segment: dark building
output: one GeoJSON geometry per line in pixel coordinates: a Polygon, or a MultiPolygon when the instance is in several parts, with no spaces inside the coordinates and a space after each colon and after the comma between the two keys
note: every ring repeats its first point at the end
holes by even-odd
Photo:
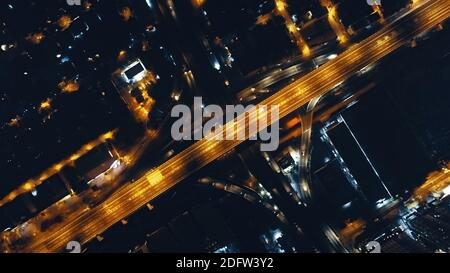
{"type": "Polygon", "coordinates": [[[147,243],[151,246],[149,247],[151,252],[161,253],[165,253],[176,252],[178,247],[180,247],[179,243],[175,238],[173,234],[169,229],[168,227],[164,226],[152,233],[147,239],[147,243]]]}
{"type": "Polygon", "coordinates": [[[375,168],[354,136],[349,129],[344,123],[340,123],[327,132],[332,142],[343,159],[360,187],[362,191],[370,202],[376,202],[382,199],[390,197],[390,194],[383,184],[375,168]]]}
{"type": "Polygon", "coordinates": [[[86,179],[84,177],[74,166],[69,165],[65,167],[61,170],[61,175],[65,178],[70,185],[73,191],[77,193],[79,193],[87,189],[88,187],[86,179]]]}
{"type": "Polygon", "coordinates": [[[209,206],[202,206],[179,215],[173,219],[166,225],[153,232],[147,239],[148,244],[151,252],[166,252],[179,251],[179,249],[190,252],[196,252],[200,251],[213,252],[219,249],[233,241],[233,233],[229,228],[224,220],[220,215],[220,212],[209,206]]]}
{"type": "Polygon", "coordinates": [[[32,192],[28,194],[37,211],[41,211],[47,208],[58,201],[70,194],[64,182],[58,174],[56,174],[51,177],[35,188],[32,192]]]}
{"type": "Polygon", "coordinates": [[[28,195],[20,195],[12,201],[7,203],[0,208],[0,229],[3,230],[7,228],[13,228],[19,224],[22,223],[31,217],[37,212],[33,205],[28,195]]]}
{"type": "Polygon", "coordinates": [[[408,223],[413,233],[422,243],[430,248],[430,249],[448,251],[450,250],[450,215],[448,207],[440,206],[439,207],[425,208],[427,209],[420,210],[416,213],[410,216],[408,223]]]}
{"type": "Polygon", "coordinates": [[[405,8],[408,4],[412,2],[411,0],[395,0],[397,1],[382,0],[381,2],[383,11],[384,13],[384,17],[389,16],[397,12],[403,8],[405,8]]]}
{"type": "Polygon", "coordinates": [[[115,154],[113,149],[107,144],[101,144],[90,151],[78,159],[75,163],[76,168],[81,175],[88,181],[94,178],[108,170],[112,165],[117,158],[115,154]]]}
{"type": "Polygon", "coordinates": [[[373,13],[372,7],[369,6],[366,1],[343,0],[338,2],[338,12],[340,16],[342,22],[346,27],[350,27],[355,30],[357,30],[379,19],[378,15],[374,14],[374,18],[370,18],[373,13]]]}
{"type": "Polygon", "coordinates": [[[352,201],[356,197],[356,193],[355,189],[351,186],[350,182],[347,177],[342,170],[342,166],[337,159],[334,159],[321,168],[316,170],[314,174],[319,181],[322,187],[330,198],[336,205],[340,207],[352,201]]]}
{"type": "Polygon", "coordinates": [[[445,161],[450,159],[450,123],[448,122],[450,97],[448,90],[450,79],[448,76],[450,72],[450,56],[448,53],[448,35],[442,31],[434,34],[433,42],[419,43],[420,50],[416,48],[409,50],[396,58],[389,61],[383,68],[386,75],[391,75],[386,83],[379,90],[385,96],[391,99],[392,103],[397,111],[399,116],[406,122],[418,139],[427,154],[432,160],[433,165],[440,161],[445,161]],[[427,51],[427,55],[422,53],[427,51]],[[399,71],[402,73],[393,73],[399,71]]]}

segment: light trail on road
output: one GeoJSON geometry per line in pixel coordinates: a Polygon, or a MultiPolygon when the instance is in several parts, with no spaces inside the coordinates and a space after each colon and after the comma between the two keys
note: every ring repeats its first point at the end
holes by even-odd
{"type": "MultiPolygon", "coordinates": [[[[129,216],[152,200],[172,188],[198,170],[232,150],[245,140],[223,141],[214,141],[202,139],[178,154],[133,183],[128,184],[118,190],[102,204],[72,218],[54,226],[45,232],[41,232],[31,239],[25,247],[13,250],[20,252],[62,252],[69,241],[76,240],[84,244],[103,232],[116,223],[129,216]]],[[[414,30],[403,32],[401,27],[404,22],[397,20],[388,24],[384,28],[358,44],[351,47],[339,56],[282,89],[275,94],[263,101],[260,105],[279,105],[279,119],[286,116],[315,98],[326,93],[361,69],[378,61],[401,46],[407,41],[422,32],[430,29],[450,16],[450,9],[449,0],[431,0],[417,3],[415,7],[402,18],[410,22],[414,19],[419,19],[421,23],[414,30]]],[[[225,126],[236,126],[237,118],[225,126]]],[[[243,128],[238,128],[237,131],[250,128],[251,122],[243,128]]],[[[251,111],[250,115],[258,115],[257,109],[251,111]]]]}

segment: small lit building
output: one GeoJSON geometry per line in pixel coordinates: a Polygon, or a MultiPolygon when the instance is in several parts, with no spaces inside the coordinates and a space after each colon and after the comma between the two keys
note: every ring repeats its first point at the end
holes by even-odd
{"type": "Polygon", "coordinates": [[[141,60],[137,59],[126,66],[122,69],[120,69],[113,74],[112,82],[123,100],[136,119],[138,121],[144,123],[148,121],[148,115],[155,103],[154,99],[150,96],[148,91],[150,87],[156,83],[156,78],[154,74],[145,67],[141,60]]]}
{"type": "Polygon", "coordinates": [[[59,174],[55,174],[39,185],[32,191],[28,194],[36,210],[40,212],[44,210],[53,204],[59,201],[65,197],[71,195],[65,183],[59,174]]]}
{"type": "Polygon", "coordinates": [[[137,82],[143,79],[147,73],[148,71],[140,60],[136,60],[125,68],[122,72],[121,74],[125,81],[129,83],[137,82]]]}
{"type": "Polygon", "coordinates": [[[57,202],[70,195],[69,189],[59,174],[55,174],[47,179],[36,187],[30,192],[20,195],[16,198],[0,207],[0,231],[6,228],[12,228],[28,220],[57,202]]]}
{"type": "Polygon", "coordinates": [[[102,174],[107,173],[111,169],[118,164],[118,156],[112,148],[107,142],[98,146],[90,151],[80,158],[75,162],[75,166],[79,173],[84,177],[85,181],[89,181],[97,177],[102,174]]]}

